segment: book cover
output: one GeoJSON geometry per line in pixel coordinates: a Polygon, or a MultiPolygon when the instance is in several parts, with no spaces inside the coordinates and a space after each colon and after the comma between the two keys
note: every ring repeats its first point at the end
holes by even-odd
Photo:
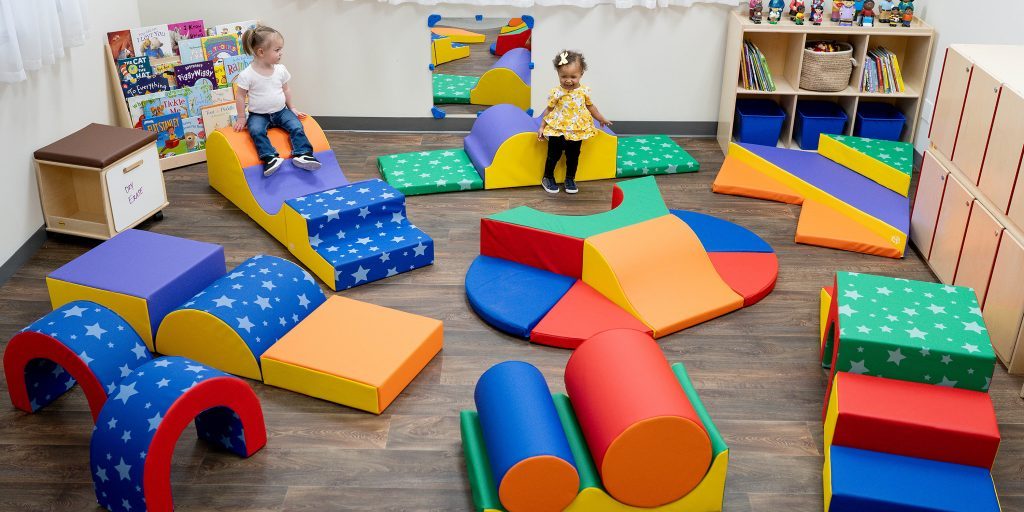
{"type": "Polygon", "coordinates": [[[191,64],[205,61],[206,59],[201,39],[188,39],[179,41],[178,48],[182,64],[191,64]]]}
{"type": "Polygon", "coordinates": [[[226,79],[226,74],[224,66],[223,59],[219,59],[214,62],[214,67],[216,79],[217,87],[222,88],[229,86],[226,79]]]}
{"type": "Polygon", "coordinates": [[[146,105],[153,100],[163,98],[167,92],[164,91],[157,92],[131,97],[126,100],[128,107],[130,117],[134,128],[142,128],[142,120],[147,117],[147,112],[146,105]]]}
{"type": "Polygon", "coordinates": [[[122,83],[127,82],[132,85],[140,78],[153,76],[154,73],[149,61],[149,57],[143,56],[141,57],[133,57],[117,60],[117,67],[118,73],[122,83]]]}
{"type": "Polygon", "coordinates": [[[205,149],[206,139],[206,135],[202,118],[198,116],[182,118],[183,133],[184,131],[183,139],[187,152],[199,151],[205,149]]]}
{"type": "Polygon", "coordinates": [[[108,44],[110,48],[112,56],[115,61],[128,58],[135,57],[135,49],[133,45],[131,33],[128,29],[107,33],[108,44]]]}
{"type": "Polygon", "coordinates": [[[240,51],[237,38],[233,35],[219,35],[217,36],[205,37],[201,39],[207,61],[221,59],[231,56],[238,55],[240,51]]]}
{"type": "Polygon", "coordinates": [[[227,102],[232,102],[235,100],[233,87],[223,87],[225,88],[214,89],[211,93],[211,104],[217,104],[227,102]]]}
{"type": "Polygon", "coordinates": [[[215,35],[233,35],[240,41],[243,34],[246,30],[253,29],[258,25],[258,20],[246,20],[237,22],[221,24],[215,26],[215,35]]]}
{"type": "Polygon", "coordinates": [[[185,153],[186,147],[183,140],[184,136],[182,117],[178,112],[173,114],[150,118],[143,120],[143,129],[157,133],[157,148],[161,158],[183,154],[185,153]]]}
{"type": "Polygon", "coordinates": [[[172,48],[172,42],[167,25],[155,25],[153,26],[143,27],[131,29],[132,42],[137,56],[147,56],[153,59],[158,59],[168,57],[174,55],[172,48]]]}
{"type": "Polygon", "coordinates": [[[156,96],[142,103],[141,107],[145,119],[150,119],[177,113],[184,117],[188,117],[190,114],[188,108],[188,97],[190,93],[190,88],[168,90],[159,96],[156,96]]]}
{"type": "Polygon", "coordinates": [[[167,80],[169,85],[172,89],[177,87],[174,70],[175,67],[181,64],[180,56],[171,56],[160,59],[150,59],[150,63],[153,69],[154,75],[162,76],[167,80]]]}
{"type": "Polygon", "coordinates": [[[128,83],[122,82],[122,86],[125,98],[156,92],[170,90],[170,85],[165,77],[157,75],[139,78],[135,83],[128,83]]]}
{"type": "Polygon", "coordinates": [[[205,33],[204,25],[202,20],[194,20],[190,21],[168,24],[168,29],[171,41],[172,52],[177,55],[180,55],[180,43],[185,40],[196,39],[203,37],[205,33]]]}
{"type": "Polygon", "coordinates": [[[206,82],[212,90],[216,83],[216,77],[214,71],[214,63],[209,61],[204,61],[196,63],[179,65],[174,68],[175,78],[178,87],[190,87],[202,82],[206,82]]]}
{"type": "Polygon", "coordinates": [[[225,80],[227,84],[233,84],[239,73],[250,65],[253,60],[251,56],[243,54],[229,57],[223,59],[223,63],[225,75],[225,80]]]}
{"type": "Polygon", "coordinates": [[[188,116],[194,117],[201,116],[201,109],[214,103],[212,93],[214,89],[211,85],[202,81],[193,86],[181,90],[188,90],[185,95],[187,100],[188,116]]]}
{"type": "Polygon", "coordinates": [[[237,119],[237,109],[233,102],[211,105],[202,109],[202,117],[205,129],[208,134],[216,130],[233,126],[237,119]]]}

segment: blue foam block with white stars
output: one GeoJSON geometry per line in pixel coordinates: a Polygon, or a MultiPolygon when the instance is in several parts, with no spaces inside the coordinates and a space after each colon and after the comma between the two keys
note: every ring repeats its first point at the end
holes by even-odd
{"type": "Polygon", "coordinates": [[[237,332],[258,361],[261,354],[265,351],[327,299],[323,292],[308,272],[290,261],[271,256],[259,255],[245,261],[178,308],[204,311],[218,318],[237,332]]]}
{"type": "Polygon", "coordinates": [[[433,239],[408,221],[406,215],[404,195],[380,179],[369,180],[287,201],[289,205],[307,220],[310,246],[335,268],[335,289],[344,289],[388,277],[433,263],[434,255],[433,239]]]}
{"type": "MultiPolygon", "coordinates": [[[[90,450],[90,470],[99,504],[111,511],[146,511],[143,483],[147,453],[161,423],[173,405],[194,386],[200,382],[219,377],[237,378],[210,367],[183,357],[161,357],[135,369],[118,384],[118,390],[110,396],[99,417],[93,433],[90,450]]],[[[223,406],[207,410],[196,417],[195,423],[199,437],[242,456],[247,456],[241,420],[233,412],[223,406]]]]}
{"type": "MultiPolygon", "coordinates": [[[[109,396],[114,390],[117,383],[134,369],[152,359],[151,354],[140,337],[126,321],[107,307],[88,301],[73,301],[46,315],[22,330],[22,332],[36,332],[57,340],[77,355],[96,376],[109,396]]],[[[72,388],[77,382],[62,367],[47,359],[34,359],[25,370],[26,386],[33,412],[46,406],[72,388]]]]}

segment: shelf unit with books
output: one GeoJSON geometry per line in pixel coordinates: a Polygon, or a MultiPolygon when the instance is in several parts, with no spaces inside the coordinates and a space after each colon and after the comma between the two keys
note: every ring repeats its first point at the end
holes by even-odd
{"type": "Polygon", "coordinates": [[[729,17],[726,54],[723,71],[722,92],[718,124],[718,142],[725,152],[734,138],[734,119],[737,99],[756,98],[776,100],[787,116],[778,146],[797,148],[793,135],[794,118],[797,102],[805,99],[831,101],[839,104],[849,117],[845,134],[852,134],[857,109],[861,102],[890,103],[903,113],[908,121],[900,138],[908,143],[914,140],[929,68],[935,29],[917,18],[910,27],[843,27],[826,20],[820,27],[809,24],[797,25],[784,18],[778,25],[752,23],[743,12],[733,11],[729,17]],[[837,92],[820,92],[801,89],[799,85],[803,66],[803,50],[807,41],[832,40],[846,42],[853,46],[853,57],[856,62],[848,88],[837,92]],[[868,50],[883,46],[895,54],[902,72],[906,91],[897,93],[862,92],[860,88],[868,50]],[[744,39],[753,42],[764,55],[776,86],[776,91],[758,91],[744,88],[740,69],[743,58],[744,39]]]}

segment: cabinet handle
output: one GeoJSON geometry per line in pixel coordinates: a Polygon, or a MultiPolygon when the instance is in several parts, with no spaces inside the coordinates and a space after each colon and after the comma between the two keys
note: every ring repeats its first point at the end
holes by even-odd
{"type": "Polygon", "coordinates": [[[971,68],[972,67],[968,66],[964,68],[966,73],[970,73],[971,72],[971,68]]]}
{"type": "Polygon", "coordinates": [[[139,167],[144,163],[143,159],[138,161],[128,166],[123,169],[123,174],[127,174],[139,167]]]}

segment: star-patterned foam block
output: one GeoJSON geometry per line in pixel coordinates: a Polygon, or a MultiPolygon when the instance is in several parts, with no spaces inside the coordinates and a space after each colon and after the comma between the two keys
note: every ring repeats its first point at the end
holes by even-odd
{"type": "Polygon", "coordinates": [[[433,98],[434,104],[470,104],[470,92],[479,82],[479,77],[457,75],[437,74],[433,74],[433,98]]]}
{"type": "Polygon", "coordinates": [[[616,177],[623,177],[694,172],[698,171],[700,167],[699,162],[668,137],[664,135],[648,135],[639,137],[618,137],[616,161],[616,177]]]}
{"type": "Polygon", "coordinates": [[[833,375],[839,371],[982,391],[988,390],[994,370],[995,356],[974,291],[969,287],[953,286],[865,274],[838,272],[822,356],[823,367],[831,367],[833,375]]]}
{"type": "Polygon", "coordinates": [[[902,195],[907,196],[913,171],[914,149],[912,144],[896,141],[880,140],[849,136],[822,134],[818,150],[819,154],[864,176],[902,195]]]}
{"type": "Polygon", "coordinates": [[[385,180],[392,186],[407,196],[457,191],[478,190],[484,188],[483,181],[463,148],[456,148],[387,155],[378,157],[378,169],[385,180]]]}
{"type": "Polygon", "coordinates": [[[75,301],[64,305],[29,325],[11,339],[4,354],[4,367],[10,395],[14,405],[25,412],[35,412],[57,399],[79,382],[87,398],[95,420],[109,395],[123,378],[135,368],[149,361],[153,357],[141,338],[124,319],[108,308],[89,301],[75,301]]]}
{"type": "Polygon", "coordinates": [[[137,368],[124,377],[104,407],[93,432],[90,449],[90,472],[99,504],[110,511],[172,510],[170,468],[174,447],[182,430],[194,419],[199,439],[243,457],[248,457],[266,445],[266,434],[261,407],[255,394],[245,382],[206,365],[181,357],[161,357],[137,368]]]}
{"type": "Polygon", "coordinates": [[[434,259],[433,240],[409,221],[406,215],[404,195],[380,179],[372,179],[366,181],[288,201],[289,205],[306,220],[310,246],[335,269],[335,289],[346,289],[432,264],[434,259]]]}
{"type": "Polygon", "coordinates": [[[157,345],[159,353],[189,357],[230,373],[258,380],[262,377],[258,365],[259,356],[326,300],[323,292],[308,272],[291,262],[277,257],[259,255],[245,261],[168,315],[158,332],[157,345]]]}

